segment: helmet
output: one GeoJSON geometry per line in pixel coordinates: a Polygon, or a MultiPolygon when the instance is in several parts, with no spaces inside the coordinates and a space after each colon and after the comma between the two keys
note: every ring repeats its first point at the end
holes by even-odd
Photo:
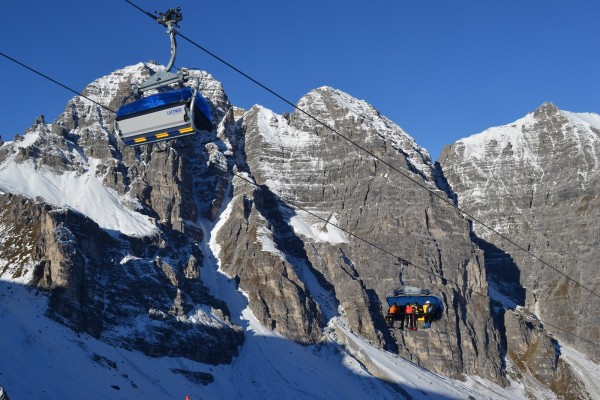
{"type": "Polygon", "coordinates": [[[430,304],[430,301],[428,300],[424,303],[429,304],[430,304]]]}

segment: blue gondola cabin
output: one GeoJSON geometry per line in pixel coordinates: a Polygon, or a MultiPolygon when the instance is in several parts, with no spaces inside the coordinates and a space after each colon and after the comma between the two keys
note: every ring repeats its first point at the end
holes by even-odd
{"type": "Polygon", "coordinates": [[[183,137],[203,131],[212,131],[212,118],[209,105],[202,95],[191,88],[185,88],[158,93],[126,104],[119,108],[116,118],[116,129],[118,137],[126,146],[134,146],[183,137]]]}

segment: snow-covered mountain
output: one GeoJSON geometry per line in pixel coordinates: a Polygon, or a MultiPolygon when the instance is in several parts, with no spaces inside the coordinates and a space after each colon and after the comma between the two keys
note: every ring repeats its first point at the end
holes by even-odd
{"type": "Polygon", "coordinates": [[[457,197],[461,207],[539,258],[535,258],[511,245],[476,222],[473,229],[481,239],[480,244],[486,251],[486,264],[500,300],[511,299],[516,305],[526,307],[547,323],[546,329],[559,339],[560,343],[577,347],[596,361],[600,360],[600,326],[596,316],[600,307],[600,280],[595,266],[600,255],[600,159],[600,115],[591,113],[577,113],[560,110],[551,103],[544,103],[537,110],[508,125],[491,128],[481,133],[461,140],[445,148],[440,159],[444,174],[457,197]]]}
{"type": "MultiPolygon", "coordinates": [[[[512,309],[500,315],[490,297],[484,253],[473,239],[469,222],[454,208],[361,151],[300,111],[280,116],[258,105],[242,113],[230,104],[220,83],[203,71],[200,88],[214,110],[215,130],[205,137],[184,138],[169,144],[124,148],[113,138],[113,114],[80,96],[71,100],[58,120],[50,124],[39,118],[28,133],[0,146],[0,263],[1,295],[0,383],[12,398],[29,397],[53,399],[84,396],[102,398],[247,398],[382,398],[548,398],[570,394],[574,399],[597,394],[598,366],[551,337],[531,313],[512,309]],[[383,320],[386,294],[403,282],[429,288],[444,301],[444,316],[429,329],[413,332],[388,329],[383,320]],[[418,266],[401,272],[392,253],[418,266]],[[38,384],[32,386],[30,376],[38,376],[38,384]]],[[[323,86],[305,95],[297,105],[432,190],[445,197],[444,178],[427,153],[405,132],[366,103],[336,89],[323,86]]],[[[116,109],[133,85],[163,67],[142,63],[115,72],[90,84],[83,93],[98,102],[116,109]]]]}

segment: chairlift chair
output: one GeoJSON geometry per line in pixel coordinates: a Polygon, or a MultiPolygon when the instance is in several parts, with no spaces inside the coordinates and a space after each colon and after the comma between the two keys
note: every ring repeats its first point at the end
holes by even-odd
{"type": "MultiPolygon", "coordinates": [[[[407,304],[417,304],[422,309],[427,302],[427,301],[435,307],[434,312],[431,316],[433,322],[441,319],[444,309],[443,300],[439,297],[431,294],[430,290],[412,286],[403,286],[386,295],[386,300],[390,308],[395,304],[401,307],[407,304]]],[[[395,316],[389,313],[388,313],[385,318],[391,326],[394,326],[395,316]]],[[[418,320],[420,321],[424,321],[424,315],[419,315],[418,320]]]]}
{"type": "Polygon", "coordinates": [[[116,121],[117,126],[116,130],[118,136],[125,145],[133,146],[173,139],[194,134],[199,132],[212,130],[212,120],[209,105],[201,94],[188,86],[181,89],[172,90],[152,95],[121,106],[117,112],[116,121]]]}
{"type": "Polygon", "coordinates": [[[176,54],[176,38],[178,22],[182,20],[180,7],[155,16],[150,14],[157,22],[166,27],[171,40],[171,57],[166,69],[155,74],[134,89],[132,95],[137,100],[123,105],[118,109],[115,121],[115,131],[119,140],[127,146],[134,146],[179,138],[201,132],[212,130],[212,117],[209,104],[199,91],[200,79],[186,70],[181,70],[176,73],[170,72],[174,65],[176,54]],[[149,91],[157,91],[155,94],[147,95],[149,91]],[[176,90],[173,85],[180,86],[176,90]]]}

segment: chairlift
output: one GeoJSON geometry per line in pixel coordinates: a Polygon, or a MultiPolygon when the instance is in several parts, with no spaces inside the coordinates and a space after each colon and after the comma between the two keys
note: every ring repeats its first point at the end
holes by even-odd
{"type": "MultiPolygon", "coordinates": [[[[443,316],[444,307],[442,299],[435,295],[431,294],[430,290],[412,286],[403,286],[390,293],[385,297],[389,307],[388,311],[394,304],[402,308],[408,304],[412,305],[416,304],[419,310],[423,310],[425,304],[433,305],[433,313],[430,313],[431,321],[437,321],[443,316]]],[[[396,324],[397,316],[388,312],[385,318],[389,326],[394,327],[396,324]]],[[[417,312],[417,321],[425,321],[425,314],[421,312],[417,312]]]]}
{"type": "Polygon", "coordinates": [[[132,95],[125,99],[124,104],[119,108],[115,120],[115,131],[119,140],[126,146],[135,146],[178,138],[212,130],[212,116],[209,104],[199,91],[200,79],[186,70],[180,70],[176,73],[170,72],[174,65],[176,54],[176,38],[178,23],[182,18],[180,7],[168,11],[157,16],[150,14],[157,22],[166,27],[171,41],[171,58],[165,70],[156,73],[138,86],[134,87],[132,95]],[[125,102],[132,96],[137,99],[132,102],[125,104],[125,102]],[[147,94],[151,91],[158,92],[153,94],[147,94]],[[175,84],[179,88],[172,88],[175,84]]]}
{"type": "Polygon", "coordinates": [[[393,305],[399,306],[402,311],[406,305],[416,305],[418,310],[416,313],[417,321],[425,321],[424,305],[429,304],[428,308],[432,306],[433,312],[427,314],[431,321],[437,321],[442,317],[444,309],[443,301],[440,297],[433,295],[429,289],[424,289],[414,286],[405,285],[403,277],[404,270],[411,262],[399,257],[396,265],[400,266],[399,277],[401,286],[390,293],[385,297],[388,304],[388,311],[385,317],[388,326],[395,327],[400,319],[404,318],[403,310],[399,315],[394,315],[389,311],[393,305]]]}
{"type": "Polygon", "coordinates": [[[443,313],[444,308],[442,299],[432,294],[429,289],[424,289],[417,287],[409,286],[405,286],[395,290],[386,296],[386,301],[390,307],[394,304],[400,305],[412,304],[416,304],[420,307],[423,307],[428,301],[435,306],[435,312],[433,316],[433,320],[439,320],[443,313]]]}

